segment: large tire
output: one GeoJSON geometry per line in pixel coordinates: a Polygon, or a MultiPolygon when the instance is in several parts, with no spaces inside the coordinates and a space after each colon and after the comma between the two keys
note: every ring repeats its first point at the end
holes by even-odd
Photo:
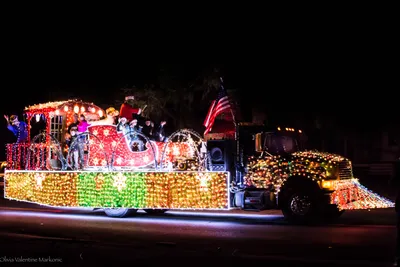
{"type": "Polygon", "coordinates": [[[307,190],[303,188],[289,188],[285,190],[284,197],[281,207],[283,214],[286,220],[292,223],[299,223],[314,222],[317,217],[319,209],[318,200],[317,194],[311,190],[307,190]]]}
{"type": "Polygon", "coordinates": [[[144,209],[145,212],[149,214],[163,214],[168,210],[166,209],[144,209]]]}
{"type": "Polygon", "coordinates": [[[103,210],[105,211],[106,215],[110,217],[121,218],[125,217],[130,213],[132,213],[138,211],[134,209],[122,208],[107,208],[103,210]]]}

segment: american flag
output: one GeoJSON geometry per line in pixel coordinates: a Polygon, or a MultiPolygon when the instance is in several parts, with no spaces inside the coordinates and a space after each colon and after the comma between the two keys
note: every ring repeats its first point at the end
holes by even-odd
{"type": "Polygon", "coordinates": [[[227,94],[226,90],[222,84],[222,77],[221,79],[221,87],[219,91],[216,99],[212,102],[207,114],[207,115],[203,124],[206,128],[204,135],[211,131],[212,127],[217,116],[221,114],[226,111],[231,109],[231,106],[229,98],[227,94]]]}

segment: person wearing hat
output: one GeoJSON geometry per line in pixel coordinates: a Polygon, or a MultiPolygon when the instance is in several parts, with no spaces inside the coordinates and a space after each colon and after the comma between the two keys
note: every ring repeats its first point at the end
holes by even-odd
{"type": "Polygon", "coordinates": [[[134,108],[134,96],[126,96],[125,99],[124,103],[121,105],[119,114],[120,114],[121,117],[125,117],[129,122],[133,120],[136,116],[134,115],[140,115],[142,111],[140,108],[134,108]]]}
{"type": "Polygon", "coordinates": [[[23,157],[17,157],[17,153],[22,153],[21,148],[24,149],[24,147],[19,147],[18,143],[24,143],[28,141],[28,127],[26,123],[18,120],[18,116],[16,115],[11,115],[10,118],[6,115],[4,115],[5,120],[6,118],[7,124],[7,129],[11,131],[17,139],[15,144],[13,145],[12,162],[13,168],[18,169],[23,169],[25,166],[25,158],[23,157]]]}
{"type": "Polygon", "coordinates": [[[127,123],[127,119],[124,117],[120,117],[118,121],[117,128],[117,132],[122,132],[124,135],[130,131],[129,124],[127,123]]]}
{"type": "Polygon", "coordinates": [[[17,139],[16,143],[22,143],[27,142],[28,138],[28,132],[27,125],[25,122],[21,121],[18,120],[18,116],[16,115],[11,115],[10,118],[6,115],[4,115],[5,120],[6,118],[7,124],[7,128],[15,135],[17,139]]]}

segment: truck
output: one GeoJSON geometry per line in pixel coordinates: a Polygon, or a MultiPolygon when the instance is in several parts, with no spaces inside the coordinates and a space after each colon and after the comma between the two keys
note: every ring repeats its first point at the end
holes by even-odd
{"type": "Polygon", "coordinates": [[[35,135],[30,134],[28,142],[17,144],[7,144],[7,167],[4,173],[4,197],[8,199],[29,202],[56,207],[79,207],[102,209],[109,217],[124,217],[140,209],[152,214],[159,214],[171,210],[216,210],[220,211],[236,209],[250,210],[280,209],[288,222],[306,222],[324,219],[332,220],[339,217],[345,210],[354,209],[386,208],[395,206],[393,202],[365,188],[353,175],[351,161],[343,156],[325,152],[305,150],[305,139],[302,130],[284,127],[267,127],[260,123],[236,122],[233,132],[215,132],[203,136],[190,129],[177,130],[162,142],[155,141],[138,131],[123,132],[118,130],[118,126],[101,119],[107,112],[92,103],[79,100],[68,100],[34,105],[26,108],[25,112],[29,128],[42,119],[45,123],[44,128],[35,135]],[[87,131],[80,134],[69,147],[65,146],[67,127],[75,113],[81,113],[94,122],[87,131]],[[82,156],[82,165],[77,167],[72,163],[82,156]],[[144,145],[139,150],[138,142],[144,145]]]}

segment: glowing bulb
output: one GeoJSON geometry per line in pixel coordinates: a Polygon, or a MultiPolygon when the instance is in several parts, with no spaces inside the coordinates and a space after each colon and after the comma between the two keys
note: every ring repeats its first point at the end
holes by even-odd
{"type": "Polygon", "coordinates": [[[60,113],[61,112],[57,109],[55,112],[55,116],[56,114],[58,116],[60,113]]]}
{"type": "Polygon", "coordinates": [[[64,106],[64,111],[67,112],[68,112],[68,106],[64,106]]]}
{"type": "Polygon", "coordinates": [[[77,106],[74,107],[74,112],[77,113],[79,112],[79,107],[77,106]]]}
{"type": "Polygon", "coordinates": [[[40,120],[40,114],[36,114],[35,119],[36,117],[36,122],[39,122],[40,120]]]}
{"type": "Polygon", "coordinates": [[[91,110],[93,114],[94,112],[95,114],[96,110],[93,106],[91,110]]]}
{"type": "Polygon", "coordinates": [[[98,113],[101,118],[103,115],[103,114],[102,110],[99,110],[98,113]]]}
{"type": "Polygon", "coordinates": [[[85,107],[83,105],[81,108],[81,113],[85,112],[85,107]]]}

